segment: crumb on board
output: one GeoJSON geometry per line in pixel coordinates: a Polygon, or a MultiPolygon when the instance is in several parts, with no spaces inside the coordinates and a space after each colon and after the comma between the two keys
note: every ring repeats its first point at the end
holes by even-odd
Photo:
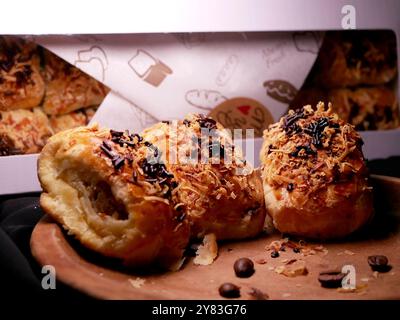
{"type": "Polygon", "coordinates": [[[261,264],[262,265],[267,263],[267,260],[263,258],[259,258],[261,259],[256,259],[255,261],[257,264],[261,264]]]}
{"type": "Polygon", "coordinates": [[[368,284],[364,283],[362,284],[356,285],[356,287],[354,288],[342,288],[344,287],[337,288],[337,291],[340,293],[361,293],[367,289],[368,288],[368,284]]]}
{"type": "Polygon", "coordinates": [[[145,280],[145,279],[138,277],[135,279],[133,279],[129,278],[128,280],[131,285],[135,288],[141,288],[143,284],[144,286],[145,280]]]}
{"type": "Polygon", "coordinates": [[[275,272],[279,274],[285,275],[287,277],[294,277],[298,276],[307,275],[308,273],[305,262],[301,260],[299,260],[294,259],[283,265],[279,266],[275,268],[275,272]]]}
{"type": "Polygon", "coordinates": [[[218,247],[215,234],[212,233],[210,234],[205,235],[202,243],[198,248],[196,252],[196,256],[193,261],[195,265],[209,265],[213,263],[213,262],[216,258],[218,254],[218,247]]]}
{"type": "Polygon", "coordinates": [[[295,251],[300,252],[303,256],[314,255],[321,252],[324,256],[328,254],[328,249],[322,245],[318,244],[307,244],[304,240],[300,240],[296,242],[287,238],[277,240],[273,241],[268,245],[264,248],[268,251],[282,251],[282,248],[287,249],[285,248],[289,248],[295,251]]]}

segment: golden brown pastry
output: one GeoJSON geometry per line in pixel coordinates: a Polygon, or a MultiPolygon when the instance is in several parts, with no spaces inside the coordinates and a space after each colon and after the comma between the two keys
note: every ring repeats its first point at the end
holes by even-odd
{"type": "Polygon", "coordinates": [[[332,102],[332,111],[338,114],[341,119],[355,126],[356,130],[362,131],[365,130],[378,130],[393,129],[399,127],[399,105],[394,90],[383,86],[377,86],[375,87],[341,88],[335,89],[309,88],[302,89],[290,106],[289,109],[295,110],[305,105],[316,105],[319,101],[332,102]]]}
{"type": "Polygon", "coordinates": [[[50,117],[50,124],[55,134],[61,131],[87,125],[93,116],[96,111],[96,108],[85,108],[87,109],[78,110],[64,115],[54,116],[50,117]]]}
{"type": "Polygon", "coordinates": [[[397,61],[395,36],[393,32],[371,31],[358,31],[341,31],[327,32],[315,65],[316,79],[317,83],[328,88],[361,85],[377,85],[386,83],[394,79],[397,73],[397,61]]]}
{"type": "Polygon", "coordinates": [[[40,73],[40,61],[35,44],[26,42],[24,40],[13,37],[5,36],[7,37],[0,37],[0,110],[12,110],[22,108],[30,108],[38,106],[41,102],[44,94],[45,88],[44,81],[40,73]]]}
{"type": "Polygon", "coordinates": [[[338,89],[330,90],[328,94],[329,99],[333,104],[333,111],[339,114],[344,121],[354,125],[357,130],[378,130],[393,129],[399,127],[399,105],[394,91],[383,86],[378,87],[369,87],[353,89],[338,89]]]}
{"type": "Polygon", "coordinates": [[[186,214],[191,223],[192,237],[200,237],[213,232],[217,239],[237,239],[255,236],[262,231],[265,217],[265,210],[261,180],[257,174],[250,165],[246,164],[238,148],[234,148],[231,138],[221,125],[212,119],[199,115],[188,115],[183,121],[161,122],[147,129],[142,133],[145,139],[155,144],[163,153],[167,169],[173,173],[179,185],[173,192],[176,208],[186,214]],[[202,136],[201,130],[211,130],[214,134],[214,139],[210,139],[206,133],[202,136]]]}
{"type": "Polygon", "coordinates": [[[362,142],[361,138],[351,125],[344,122],[329,108],[325,110],[324,103],[319,103],[315,112],[310,105],[296,111],[292,110],[277,123],[264,132],[264,141],[260,156],[262,167],[262,175],[267,211],[271,216],[275,227],[281,232],[304,237],[324,239],[343,237],[357,230],[371,218],[373,212],[372,189],[369,184],[367,170],[361,148],[362,142]]]}
{"type": "Polygon", "coordinates": [[[69,113],[75,110],[99,105],[107,94],[108,90],[105,86],[80,70],[66,62],[49,51],[44,52],[45,60],[45,71],[44,73],[47,86],[43,106],[45,112],[50,115],[60,115],[69,113]]]}
{"type": "Polygon", "coordinates": [[[182,214],[174,210],[170,199],[176,183],[172,174],[168,172],[163,164],[153,162],[159,155],[158,149],[138,135],[104,129],[100,130],[97,126],[75,128],[61,132],[51,137],[41,153],[38,163],[38,174],[43,190],[40,200],[41,206],[45,212],[61,224],[85,246],[106,256],[122,259],[125,264],[133,266],[141,266],[157,262],[164,267],[175,269],[180,266],[184,249],[189,239],[189,225],[182,214]]]}
{"type": "Polygon", "coordinates": [[[5,156],[19,154],[27,154],[40,152],[46,141],[53,133],[48,118],[38,106],[32,110],[21,109],[9,111],[0,111],[0,156],[5,156]]]}

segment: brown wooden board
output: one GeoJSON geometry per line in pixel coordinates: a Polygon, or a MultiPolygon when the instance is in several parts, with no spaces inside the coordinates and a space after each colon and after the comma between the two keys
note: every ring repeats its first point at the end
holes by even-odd
{"type": "Polygon", "coordinates": [[[58,280],[93,297],[108,299],[221,299],[217,289],[223,282],[231,282],[241,287],[241,299],[253,299],[249,293],[252,287],[259,289],[268,295],[270,299],[400,299],[400,179],[381,176],[372,176],[376,206],[376,215],[372,223],[356,235],[341,241],[321,243],[328,251],[305,256],[288,248],[277,258],[271,258],[270,252],[265,249],[272,241],[283,237],[278,233],[263,235],[254,240],[220,243],[218,258],[210,266],[195,266],[191,257],[179,272],[152,272],[142,273],[121,269],[117,262],[103,258],[85,249],[63,232],[60,226],[47,217],[43,218],[34,229],[31,239],[32,254],[41,265],[51,265],[55,267],[58,280]],[[339,269],[344,265],[354,265],[356,272],[357,289],[350,292],[341,292],[341,290],[322,288],[317,280],[320,271],[339,269]],[[309,274],[295,277],[287,277],[276,272],[275,268],[292,259],[304,260],[309,274]],[[255,274],[249,278],[239,278],[234,275],[233,266],[235,259],[248,257],[255,261],[255,274]],[[386,273],[373,273],[367,262],[367,256],[376,254],[386,255],[392,268],[386,273]],[[256,263],[261,259],[267,260],[264,264],[256,263]]]}

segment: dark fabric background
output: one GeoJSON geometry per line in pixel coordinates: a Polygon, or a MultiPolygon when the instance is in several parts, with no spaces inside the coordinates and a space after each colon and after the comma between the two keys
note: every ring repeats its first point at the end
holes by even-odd
{"type": "MultiPolygon", "coordinates": [[[[43,290],[41,286],[41,280],[42,278],[41,269],[31,256],[29,244],[31,232],[36,224],[43,214],[38,202],[39,194],[24,195],[4,196],[0,197],[0,290],[9,297],[26,298],[58,298],[81,301],[89,298],[57,281],[56,290],[43,290]]],[[[395,157],[384,160],[376,160],[368,163],[371,173],[388,175],[400,177],[400,157],[395,157]]]]}

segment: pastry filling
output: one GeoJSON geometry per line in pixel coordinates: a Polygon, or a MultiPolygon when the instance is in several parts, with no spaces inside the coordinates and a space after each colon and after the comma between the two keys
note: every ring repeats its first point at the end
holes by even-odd
{"type": "Polygon", "coordinates": [[[104,181],[101,181],[93,185],[88,185],[89,198],[92,204],[93,209],[94,209],[100,217],[109,216],[117,220],[128,220],[128,214],[125,209],[124,205],[116,200],[112,193],[110,186],[104,181]]]}
{"type": "Polygon", "coordinates": [[[116,220],[127,220],[129,216],[123,204],[115,198],[109,184],[105,181],[96,179],[96,177],[90,176],[94,173],[80,172],[74,169],[68,169],[63,172],[60,178],[78,191],[78,194],[85,209],[87,215],[94,212],[98,217],[103,218],[110,217],[116,220]]]}

